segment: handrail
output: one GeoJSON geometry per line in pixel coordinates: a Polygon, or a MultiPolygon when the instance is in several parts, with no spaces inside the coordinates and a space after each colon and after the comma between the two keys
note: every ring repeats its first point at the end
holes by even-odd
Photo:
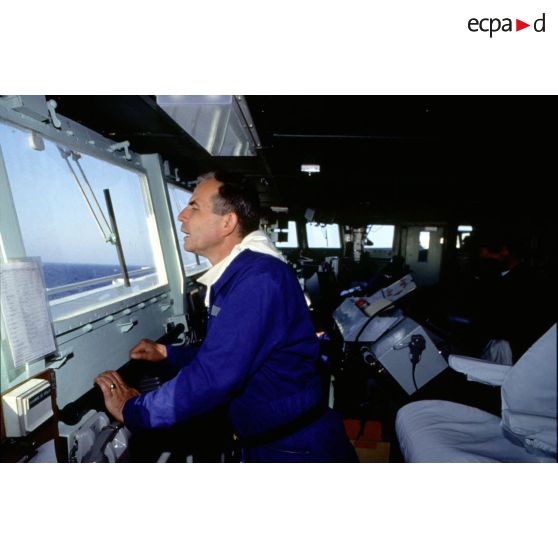
{"type": "MultiPolygon", "coordinates": [[[[79,282],[67,284],[62,286],[49,288],[46,289],[47,295],[56,294],[67,291],[72,289],[95,285],[108,281],[112,281],[116,279],[122,279],[122,273],[100,277],[79,282]]],[[[128,272],[129,276],[136,276],[145,273],[152,273],[157,270],[153,267],[149,267],[131,271],[128,272]]]]}

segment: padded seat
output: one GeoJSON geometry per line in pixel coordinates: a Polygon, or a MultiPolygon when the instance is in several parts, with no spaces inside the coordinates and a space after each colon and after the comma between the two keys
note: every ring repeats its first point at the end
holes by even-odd
{"type": "Polygon", "coordinates": [[[450,358],[450,365],[456,370],[466,374],[469,379],[501,386],[502,404],[502,418],[473,407],[447,401],[431,400],[413,402],[401,408],[396,416],[396,430],[403,456],[406,462],[555,462],[557,450],[557,382],[556,359],[557,329],[555,323],[519,360],[514,366],[505,366],[462,357],[450,358]]]}
{"type": "Polygon", "coordinates": [[[480,463],[497,462],[530,462],[553,461],[553,459],[536,456],[526,452],[523,445],[516,445],[503,435],[499,417],[473,407],[447,401],[433,400],[425,400],[411,403],[405,406],[399,411],[396,421],[396,429],[402,454],[406,462],[480,463]]]}

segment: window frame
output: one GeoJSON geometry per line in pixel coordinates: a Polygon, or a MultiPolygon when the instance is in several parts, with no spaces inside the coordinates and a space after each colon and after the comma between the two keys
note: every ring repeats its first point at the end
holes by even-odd
{"type": "Polygon", "coordinates": [[[391,259],[395,252],[395,246],[397,230],[397,225],[393,223],[370,223],[366,226],[386,226],[393,227],[392,246],[389,248],[384,247],[368,246],[364,245],[369,233],[365,234],[363,241],[363,246],[364,252],[372,258],[377,259],[391,259]]]}
{"type": "Polygon", "coordinates": [[[458,225],[456,229],[456,249],[459,250],[463,249],[464,240],[473,234],[475,229],[474,229],[473,225],[458,225]]]}
{"type": "Polygon", "coordinates": [[[274,242],[275,247],[279,250],[297,250],[301,248],[301,243],[299,239],[299,235],[298,224],[295,219],[287,219],[287,228],[274,227],[272,230],[273,233],[285,232],[289,233],[289,228],[290,223],[293,223],[294,234],[296,242],[296,246],[283,246],[290,241],[274,242]]]}
{"type": "Polygon", "coordinates": [[[305,223],[304,230],[305,237],[306,243],[308,250],[325,250],[327,251],[332,250],[343,250],[343,243],[342,232],[341,227],[339,223],[322,223],[314,221],[305,223]],[[334,225],[337,227],[339,242],[339,246],[337,247],[325,246],[327,247],[311,247],[309,243],[308,230],[308,225],[323,225],[330,226],[334,225]]]}
{"type": "MultiPolygon", "coordinates": [[[[164,260],[163,249],[160,235],[157,231],[155,212],[148,176],[148,170],[142,163],[139,155],[130,151],[131,160],[126,160],[123,153],[108,151],[113,142],[91,130],[61,115],[57,115],[63,125],[58,130],[49,124],[38,121],[29,116],[6,108],[0,105],[0,122],[26,132],[37,132],[45,139],[55,143],[60,146],[139,174],[141,193],[145,203],[147,228],[154,250],[155,266],[162,275],[163,283],[136,294],[125,293],[105,303],[99,302],[67,316],[53,317],[55,335],[60,335],[140,304],[153,303],[165,297],[170,290],[169,279],[164,260]]],[[[0,200],[9,202],[3,205],[3,217],[0,226],[0,258],[4,261],[27,256],[21,233],[17,211],[13,199],[12,189],[1,148],[0,149],[0,200]]],[[[61,304],[66,299],[72,299],[76,294],[66,297],[49,301],[50,308],[61,304]]],[[[93,292],[98,293],[101,288],[90,291],[84,291],[82,300],[87,303],[87,293],[93,299],[93,292]]]]}

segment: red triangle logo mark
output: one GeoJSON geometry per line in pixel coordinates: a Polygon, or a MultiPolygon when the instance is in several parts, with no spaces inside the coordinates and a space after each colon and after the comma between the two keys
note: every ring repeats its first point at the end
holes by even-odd
{"type": "Polygon", "coordinates": [[[518,19],[516,19],[516,31],[519,31],[528,27],[530,27],[530,24],[524,22],[518,19]]]}

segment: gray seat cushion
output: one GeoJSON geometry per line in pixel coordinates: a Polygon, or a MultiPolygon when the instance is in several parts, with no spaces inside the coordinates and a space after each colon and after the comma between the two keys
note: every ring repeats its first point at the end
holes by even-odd
{"type": "Polygon", "coordinates": [[[500,423],[500,418],[479,409],[452,402],[437,400],[425,400],[411,403],[399,409],[396,420],[396,429],[402,453],[406,462],[459,462],[463,463],[500,462],[539,462],[548,460],[528,453],[522,445],[517,445],[504,436],[500,423]]]}

